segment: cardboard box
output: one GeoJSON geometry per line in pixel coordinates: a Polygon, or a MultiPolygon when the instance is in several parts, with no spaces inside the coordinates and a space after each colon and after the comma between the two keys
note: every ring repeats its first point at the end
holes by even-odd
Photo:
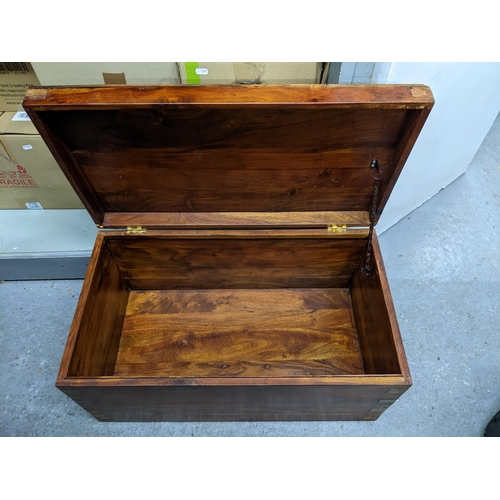
{"type": "Polygon", "coordinates": [[[0,64],[0,111],[19,111],[23,110],[22,103],[25,94],[30,85],[40,85],[31,63],[22,63],[4,62],[0,64]]]}
{"type": "Polygon", "coordinates": [[[144,62],[33,62],[32,64],[41,85],[47,86],[58,85],[88,85],[111,84],[180,84],[177,62],[162,62],[158,63],[144,62]]]}
{"type": "Polygon", "coordinates": [[[0,117],[0,209],[58,209],[83,208],[82,203],[60,169],[45,143],[41,138],[25,112],[5,112],[0,117]]]}
{"type": "Polygon", "coordinates": [[[179,62],[179,70],[182,84],[256,84],[260,83],[269,84],[308,84],[321,83],[325,68],[325,63],[311,62],[303,62],[299,63],[293,62],[179,62]]]}

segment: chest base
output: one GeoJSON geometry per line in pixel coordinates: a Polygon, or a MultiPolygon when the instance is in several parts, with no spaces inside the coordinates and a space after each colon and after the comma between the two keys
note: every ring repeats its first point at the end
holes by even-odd
{"type": "Polygon", "coordinates": [[[62,391],[101,421],[227,421],[374,420],[412,385],[376,238],[373,249],[375,275],[365,276],[360,270],[367,239],[361,236],[335,238],[319,231],[303,237],[261,234],[259,238],[248,238],[248,232],[237,231],[211,234],[162,232],[152,235],[99,234],[79,302],[56,384],[62,391]]]}

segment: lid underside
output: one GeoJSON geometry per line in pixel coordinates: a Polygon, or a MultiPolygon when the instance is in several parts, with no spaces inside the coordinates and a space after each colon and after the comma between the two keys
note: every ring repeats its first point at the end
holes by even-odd
{"type": "MultiPolygon", "coordinates": [[[[303,86],[188,87],[169,86],[148,88],[148,96],[130,97],[138,87],[119,86],[115,87],[77,88],[33,89],[28,92],[24,105],[68,178],[98,225],[113,225],[119,215],[132,214],[140,221],[140,215],[169,214],[315,212],[363,212],[363,221],[371,207],[374,183],[370,162],[377,158],[384,173],[377,209],[381,212],[432,105],[432,96],[426,86],[373,86],[377,91],[357,101],[354,94],[371,86],[303,86]]],[[[192,218],[184,217],[187,226],[192,218]]]]}

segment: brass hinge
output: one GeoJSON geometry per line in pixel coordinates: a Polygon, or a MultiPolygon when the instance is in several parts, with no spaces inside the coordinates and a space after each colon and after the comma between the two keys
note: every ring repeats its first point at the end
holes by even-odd
{"type": "Polygon", "coordinates": [[[347,233],[347,225],[345,224],[331,224],[333,225],[328,225],[328,233],[331,234],[336,234],[347,233]]]}
{"type": "Polygon", "coordinates": [[[127,234],[146,234],[146,228],[144,228],[141,226],[128,226],[127,229],[127,234]]]}

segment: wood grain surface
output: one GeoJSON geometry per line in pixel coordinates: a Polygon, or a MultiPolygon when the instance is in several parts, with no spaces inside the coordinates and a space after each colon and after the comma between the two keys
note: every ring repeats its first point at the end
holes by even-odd
{"type": "Polygon", "coordinates": [[[94,272],[91,279],[91,287],[78,324],[78,332],[74,344],[74,348],[65,350],[65,357],[69,358],[69,365],[67,369],[67,376],[104,376],[113,374],[129,294],[120,271],[107,247],[103,245],[100,249],[94,272]]]}
{"type": "Polygon", "coordinates": [[[341,289],[295,289],[291,290],[222,290],[131,292],[116,364],[115,375],[131,377],[135,376],[174,377],[180,378],[199,377],[265,377],[314,376],[364,373],[353,321],[349,292],[341,289]]]}
{"type": "Polygon", "coordinates": [[[331,383],[321,385],[322,377],[305,379],[311,382],[318,379],[318,384],[305,385],[303,379],[288,377],[285,382],[297,381],[297,385],[243,385],[244,381],[253,379],[236,379],[226,378],[226,382],[237,381],[237,385],[214,385],[212,379],[204,379],[207,385],[184,385],[170,386],[165,385],[179,379],[153,378],[134,381],[138,385],[132,385],[131,379],[112,377],[112,381],[100,379],[98,386],[93,379],[74,379],[60,386],[61,390],[101,421],[294,421],[365,420],[376,420],[390,404],[380,404],[378,400],[395,400],[408,389],[401,377],[392,377],[386,381],[370,383],[370,377],[351,377],[339,377],[343,381],[336,385],[331,383]],[[394,389],[399,393],[390,393],[394,389]]]}
{"type": "MultiPolygon", "coordinates": [[[[368,212],[348,211],[330,212],[332,211],[320,212],[307,211],[307,212],[236,212],[199,213],[179,212],[175,213],[139,212],[129,212],[107,213],[104,219],[103,226],[115,228],[141,225],[153,229],[158,228],[187,229],[195,228],[199,229],[230,228],[243,228],[247,229],[256,228],[263,232],[267,227],[270,232],[277,228],[289,228],[293,227],[304,228],[325,228],[331,224],[345,224],[348,232],[350,227],[369,226],[370,222],[368,212]]],[[[255,232],[256,237],[263,233],[255,232]]],[[[279,234],[287,235],[286,231],[279,234]]],[[[201,236],[200,232],[196,233],[201,236]]]]}
{"type": "Polygon", "coordinates": [[[282,108],[316,107],[320,105],[324,107],[343,108],[387,105],[397,108],[419,108],[434,102],[431,90],[423,85],[305,85],[222,85],[194,86],[115,85],[59,87],[33,87],[27,91],[23,106],[27,109],[41,110],[52,109],[85,109],[89,107],[153,107],[159,105],[168,105],[178,107],[195,104],[213,106],[241,104],[250,107],[254,105],[279,104],[282,108]]]}
{"type": "Polygon", "coordinates": [[[247,212],[284,211],[369,210],[373,190],[373,180],[369,162],[376,156],[383,166],[387,166],[411,111],[398,109],[299,110],[235,109],[184,110],[124,110],[66,111],[62,113],[40,113],[45,124],[71,151],[78,168],[91,186],[104,212],[211,212],[224,211],[247,212]]]}
{"type": "MultiPolygon", "coordinates": [[[[376,231],[373,236],[372,266],[376,272],[371,276],[367,276],[360,271],[365,261],[361,261],[359,267],[353,275],[352,283],[350,288],[354,315],[362,352],[366,373],[373,374],[381,373],[392,374],[401,374],[404,366],[400,366],[398,350],[402,348],[402,343],[398,346],[396,342],[396,331],[399,336],[399,331],[390,293],[385,275],[383,264],[379,264],[382,258],[378,245],[376,231]],[[392,307],[389,307],[389,300],[392,307]]],[[[409,378],[409,373],[406,366],[404,374],[409,378]]],[[[402,358],[405,359],[404,350],[402,358]]]]}
{"type": "Polygon", "coordinates": [[[432,105],[432,95],[426,86],[302,86],[286,86],[138,87],[72,88],[46,89],[44,99],[40,89],[28,92],[24,105],[43,137],[52,148],[65,150],[55,155],[73,185],[82,185],[77,191],[97,224],[102,225],[105,213],[136,212],[158,213],[348,211],[368,211],[372,200],[373,180],[370,162],[377,157],[385,174],[380,186],[381,194],[377,209],[382,210],[432,105]]]}
{"type": "Polygon", "coordinates": [[[386,308],[389,322],[388,329],[391,333],[391,337],[394,344],[400,371],[409,387],[412,383],[411,376],[406,355],[400,330],[389,284],[386,272],[382,253],[376,232],[375,230],[372,244],[372,248],[374,260],[380,282],[380,287],[383,297],[381,300],[386,308]]]}
{"type": "Polygon", "coordinates": [[[124,277],[133,289],[144,288],[148,289],[237,288],[326,287],[347,287],[367,240],[358,238],[346,239],[337,239],[330,237],[311,239],[288,238],[284,239],[255,239],[250,237],[246,239],[170,239],[150,236],[146,237],[126,238],[109,237],[107,242],[124,277]],[[150,285],[145,284],[149,279],[150,285]]]}

